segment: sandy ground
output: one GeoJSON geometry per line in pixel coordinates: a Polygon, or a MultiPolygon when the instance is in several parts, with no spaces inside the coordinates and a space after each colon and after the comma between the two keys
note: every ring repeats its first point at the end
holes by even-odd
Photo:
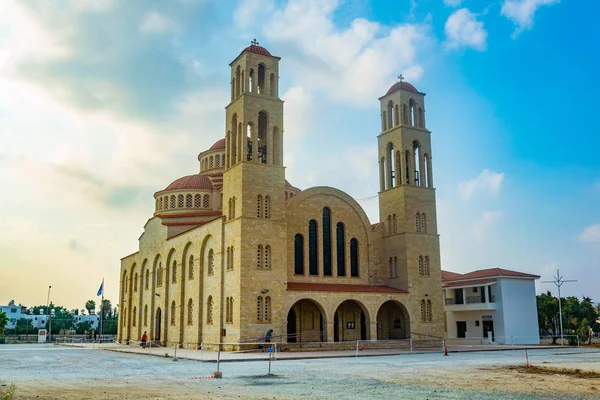
{"type": "MultiPolygon", "coordinates": [[[[300,398],[323,399],[383,399],[398,398],[415,400],[420,399],[600,399],[600,379],[587,379],[555,374],[528,374],[507,367],[526,364],[524,350],[468,353],[454,353],[447,357],[437,354],[424,354],[355,358],[296,360],[280,360],[272,363],[273,376],[266,376],[268,365],[267,361],[226,362],[219,366],[225,378],[219,380],[206,378],[215,370],[217,364],[183,360],[175,362],[168,358],[112,352],[95,349],[68,348],[43,345],[8,345],[0,347],[0,380],[4,385],[13,382],[17,385],[16,399],[200,399],[204,398],[233,399],[296,399],[300,398]]],[[[529,350],[530,362],[535,365],[577,368],[600,371],[600,349],[569,349],[529,350]]]]}

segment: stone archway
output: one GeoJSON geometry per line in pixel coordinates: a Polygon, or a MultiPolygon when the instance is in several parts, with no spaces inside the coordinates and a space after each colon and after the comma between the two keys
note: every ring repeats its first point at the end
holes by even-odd
{"type": "Polygon", "coordinates": [[[156,312],[155,322],[156,324],[155,331],[154,340],[159,341],[161,340],[161,334],[162,316],[162,312],[160,307],[159,307],[156,312]]]}
{"type": "Polygon", "coordinates": [[[346,300],[339,305],[336,310],[334,316],[334,341],[338,342],[343,341],[367,340],[369,335],[368,324],[368,313],[364,307],[358,302],[354,300],[346,300]]]}
{"type": "Polygon", "coordinates": [[[410,318],[407,310],[401,303],[391,300],[389,300],[380,306],[377,316],[377,340],[410,339],[410,318]]]}
{"type": "Polygon", "coordinates": [[[322,306],[313,300],[307,299],[303,299],[296,302],[290,309],[288,313],[287,328],[287,343],[310,342],[322,342],[326,340],[326,317],[322,306]]]}

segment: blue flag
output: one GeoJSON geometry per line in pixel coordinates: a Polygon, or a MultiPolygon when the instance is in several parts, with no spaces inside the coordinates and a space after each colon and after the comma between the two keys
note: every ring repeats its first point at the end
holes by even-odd
{"type": "Polygon", "coordinates": [[[103,283],[105,282],[102,282],[101,287],[100,285],[99,289],[97,293],[97,296],[101,296],[103,293],[103,283]]]}

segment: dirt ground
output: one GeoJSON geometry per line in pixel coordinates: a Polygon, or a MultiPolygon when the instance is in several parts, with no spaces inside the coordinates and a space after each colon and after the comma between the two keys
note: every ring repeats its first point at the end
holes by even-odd
{"type": "MultiPolygon", "coordinates": [[[[445,357],[439,354],[277,361],[272,363],[273,376],[266,376],[268,365],[265,361],[232,362],[220,363],[223,379],[207,379],[216,368],[216,364],[181,360],[175,363],[169,358],[118,353],[99,350],[71,349],[23,345],[0,348],[0,381],[6,385],[13,381],[17,387],[15,399],[213,399],[297,399],[301,398],[320,399],[455,399],[600,399],[600,379],[549,373],[533,374],[513,367],[525,364],[524,352],[518,351],[502,351],[455,354],[445,357]]],[[[600,371],[600,352],[596,349],[551,349],[530,351],[530,362],[535,365],[600,371]]]]}

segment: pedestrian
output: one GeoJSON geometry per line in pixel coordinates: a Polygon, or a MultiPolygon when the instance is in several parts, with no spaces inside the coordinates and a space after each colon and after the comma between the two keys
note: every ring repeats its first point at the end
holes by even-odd
{"type": "Polygon", "coordinates": [[[93,330],[93,334],[94,342],[95,342],[97,337],[97,333],[96,330],[93,330]]]}
{"type": "Polygon", "coordinates": [[[144,348],[146,347],[146,343],[148,339],[147,333],[145,330],[141,338],[141,347],[144,348]]]}

